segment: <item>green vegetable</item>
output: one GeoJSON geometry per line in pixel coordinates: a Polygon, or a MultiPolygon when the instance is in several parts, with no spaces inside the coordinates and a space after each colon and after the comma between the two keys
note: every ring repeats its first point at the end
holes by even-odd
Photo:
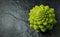
{"type": "Polygon", "coordinates": [[[36,6],[31,9],[29,13],[29,19],[28,19],[30,23],[30,27],[37,31],[38,33],[40,31],[45,32],[47,30],[52,30],[54,26],[54,24],[58,23],[57,22],[55,18],[54,9],[55,8],[50,8],[49,6],[39,5],[41,6],[36,6]]]}

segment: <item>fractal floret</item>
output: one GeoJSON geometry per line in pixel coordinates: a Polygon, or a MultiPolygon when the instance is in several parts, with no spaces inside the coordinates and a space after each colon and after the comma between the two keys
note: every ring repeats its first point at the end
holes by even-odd
{"type": "Polygon", "coordinates": [[[49,8],[51,7],[47,6],[42,5],[38,6],[37,5],[31,9],[29,13],[29,17],[28,20],[30,24],[30,27],[37,31],[38,33],[40,31],[45,32],[47,30],[52,30],[54,26],[57,22],[55,18],[54,8],[49,8]]]}

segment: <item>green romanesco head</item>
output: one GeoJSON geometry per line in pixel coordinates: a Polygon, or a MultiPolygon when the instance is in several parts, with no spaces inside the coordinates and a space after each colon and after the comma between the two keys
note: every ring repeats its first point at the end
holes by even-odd
{"type": "Polygon", "coordinates": [[[40,31],[45,32],[47,30],[52,30],[54,25],[54,23],[55,25],[57,21],[56,21],[54,12],[54,8],[49,8],[51,7],[47,6],[42,5],[38,6],[37,5],[31,9],[29,13],[29,19],[28,19],[30,23],[30,27],[37,31],[38,33],[40,31]]]}

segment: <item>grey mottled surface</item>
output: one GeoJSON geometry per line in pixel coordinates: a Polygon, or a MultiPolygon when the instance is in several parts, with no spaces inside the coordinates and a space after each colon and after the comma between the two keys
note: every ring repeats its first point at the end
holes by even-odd
{"type": "Polygon", "coordinates": [[[60,37],[60,3],[59,5],[60,1],[56,0],[49,0],[51,1],[45,0],[46,1],[40,0],[0,0],[0,37],[60,37]],[[32,7],[36,5],[41,5],[39,4],[49,5],[51,7],[55,8],[56,19],[58,20],[58,24],[57,22],[56,26],[52,31],[44,33],[38,32],[40,33],[35,32],[32,28],[29,27],[29,23],[27,19],[28,19],[28,15],[29,11],[32,7]]]}

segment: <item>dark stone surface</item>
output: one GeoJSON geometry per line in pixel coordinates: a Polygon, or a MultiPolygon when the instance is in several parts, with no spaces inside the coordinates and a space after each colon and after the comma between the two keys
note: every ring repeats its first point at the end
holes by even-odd
{"type": "Polygon", "coordinates": [[[0,0],[0,37],[60,37],[60,1],[56,0],[49,0],[51,1],[47,0],[43,1],[44,0],[0,0]],[[28,15],[29,11],[32,7],[36,5],[41,5],[39,4],[49,5],[51,7],[55,8],[55,12],[57,21],[58,21],[55,28],[51,31],[44,33],[38,32],[40,33],[35,32],[32,28],[29,27],[29,23],[27,19],[28,19],[28,15]]]}

